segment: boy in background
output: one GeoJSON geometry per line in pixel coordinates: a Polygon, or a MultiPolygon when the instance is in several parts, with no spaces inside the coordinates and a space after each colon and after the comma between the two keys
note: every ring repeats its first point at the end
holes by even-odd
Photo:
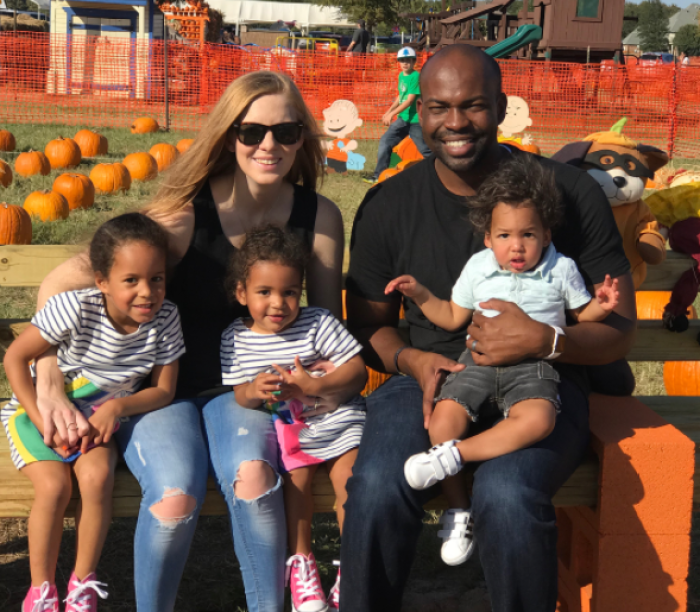
{"type": "Polygon", "coordinates": [[[389,128],[380,139],[377,164],[373,176],[364,182],[372,184],[377,181],[382,171],[389,167],[392,149],[406,137],[410,135],[416,146],[424,157],[431,155],[431,151],[424,142],[416,106],[417,100],[420,95],[420,88],[419,83],[420,73],[414,69],[416,58],[415,50],[409,47],[405,47],[399,50],[397,57],[401,70],[398,80],[398,95],[381,120],[389,128]],[[395,116],[397,121],[392,122],[395,116]]]}

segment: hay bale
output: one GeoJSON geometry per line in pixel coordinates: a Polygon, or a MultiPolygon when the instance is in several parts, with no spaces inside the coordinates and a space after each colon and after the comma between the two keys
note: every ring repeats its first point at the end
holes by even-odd
{"type": "MultiPolygon", "coordinates": [[[[42,32],[49,32],[49,21],[39,20],[25,13],[17,14],[17,31],[42,32]]],[[[5,31],[14,31],[14,16],[1,15],[0,18],[0,30],[5,31]]]]}

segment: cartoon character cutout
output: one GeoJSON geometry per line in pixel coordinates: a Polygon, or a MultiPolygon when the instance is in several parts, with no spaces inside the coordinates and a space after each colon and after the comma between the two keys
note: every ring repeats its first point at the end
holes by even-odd
{"type": "Polygon", "coordinates": [[[365,157],[354,152],[358,145],[357,141],[347,137],[356,129],[361,126],[363,122],[354,103],[347,100],[337,100],[323,111],[324,120],[323,125],[323,132],[334,140],[323,143],[327,151],[326,172],[331,173],[347,174],[348,170],[358,171],[364,168],[365,157]]]}
{"type": "Polygon", "coordinates": [[[500,132],[499,141],[516,145],[532,145],[532,138],[527,134],[516,136],[524,131],[533,124],[527,102],[522,97],[516,96],[507,96],[507,102],[506,115],[503,121],[499,126],[500,132]]]}

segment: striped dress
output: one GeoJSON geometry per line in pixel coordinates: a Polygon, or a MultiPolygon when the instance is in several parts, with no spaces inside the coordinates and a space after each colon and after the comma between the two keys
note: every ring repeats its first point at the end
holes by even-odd
{"type": "MultiPolygon", "coordinates": [[[[95,407],[110,399],[134,393],[156,365],[165,365],[177,360],[185,351],[177,307],[166,299],[152,320],[143,324],[132,334],[118,333],[109,320],[100,290],[94,288],[58,294],[49,299],[44,308],[35,315],[31,322],[47,342],[57,347],[58,367],[64,375],[67,395],[88,418],[95,407]]],[[[54,451],[43,444],[43,439],[14,395],[0,412],[0,416],[8,437],[13,461],[18,469],[37,460],[62,460],[54,451]]]]}
{"type": "MultiPolygon", "coordinates": [[[[221,355],[223,384],[235,386],[253,381],[259,373],[277,373],[271,365],[276,364],[283,368],[293,369],[297,355],[305,369],[312,370],[317,362],[326,361],[338,368],[361,351],[361,346],[337,319],[328,311],[321,308],[302,308],[296,322],[278,334],[260,334],[248,328],[243,319],[237,319],[222,334],[221,355]]],[[[321,463],[344,454],[359,445],[365,420],[365,399],[358,395],[332,412],[304,418],[302,413],[313,408],[303,406],[298,400],[276,403],[273,414],[284,469],[288,471],[301,467],[321,463]]]]}

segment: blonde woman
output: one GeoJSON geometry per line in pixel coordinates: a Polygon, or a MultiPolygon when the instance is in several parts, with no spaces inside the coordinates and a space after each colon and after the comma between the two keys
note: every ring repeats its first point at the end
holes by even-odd
{"type": "MultiPolygon", "coordinates": [[[[172,612],[180,580],[205,493],[209,463],[229,507],[236,555],[241,565],[249,612],[281,612],[283,605],[286,533],[276,437],[268,412],[239,407],[230,389],[221,385],[220,345],[222,331],[235,319],[246,314],[242,306],[229,302],[223,283],[229,260],[250,229],[265,222],[288,227],[308,241],[313,253],[307,272],[308,303],[329,309],[335,316],[341,316],[341,273],[344,235],[341,215],[335,204],[315,193],[323,159],[315,123],[294,84],[285,75],[259,71],[239,78],[228,87],[190,149],[173,165],[152,203],[144,211],[168,230],[173,268],[168,280],[167,297],[179,307],[187,352],[181,359],[176,400],[171,406],[125,421],[118,432],[118,441],[127,463],[141,484],[143,495],[135,539],[135,581],[138,612],[172,612]]],[[[38,389],[46,439],[65,439],[69,444],[88,431],[85,423],[65,399],[53,360],[44,357],[39,365],[38,389]]],[[[82,257],[77,257],[53,271],[40,287],[39,306],[53,294],[89,285],[90,278],[82,257]]],[[[333,404],[334,397],[322,398],[321,404],[333,404]]]]}

